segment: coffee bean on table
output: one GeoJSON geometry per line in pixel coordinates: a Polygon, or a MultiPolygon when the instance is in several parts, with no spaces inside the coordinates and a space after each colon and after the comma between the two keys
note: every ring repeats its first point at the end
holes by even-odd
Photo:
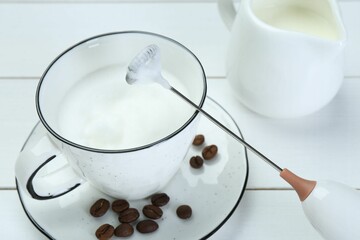
{"type": "Polygon", "coordinates": [[[209,160],[211,159],[217,154],[218,150],[217,146],[215,145],[209,145],[211,146],[207,146],[203,149],[202,154],[202,155],[205,160],[209,160]]]}
{"type": "Polygon", "coordinates": [[[134,230],[133,226],[128,223],[122,223],[117,227],[116,228],[114,234],[117,237],[128,237],[132,235],[134,231],[134,230]]]}
{"type": "Polygon", "coordinates": [[[163,212],[159,207],[152,205],[146,205],[144,206],[142,211],[145,216],[152,219],[158,219],[162,217],[163,213],[163,212]]]}
{"type": "Polygon", "coordinates": [[[151,220],[141,220],[136,226],[137,231],[141,233],[150,233],[156,231],[158,229],[158,225],[155,221],[151,220]]]}
{"type": "Polygon", "coordinates": [[[115,212],[120,213],[128,209],[129,207],[129,202],[123,199],[117,199],[119,200],[115,200],[112,204],[112,210],[115,212]]]}
{"type": "Polygon", "coordinates": [[[199,134],[197,135],[196,135],[194,139],[192,144],[196,146],[198,146],[204,143],[205,137],[204,139],[204,135],[200,134],[199,134]]]}
{"type": "Polygon", "coordinates": [[[151,203],[155,206],[161,207],[162,206],[166,205],[169,201],[170,200],[169,196],[165,193],[157,193],[159,194],[154,194],[151,198],[151,203]]]}
{"type": "Polygon", "coordinates": [[[114,232],[114,227],[112,225],[108,224],[103,224],[97,229],[95,234],[98,239],[103,240],[107,240],[111,238],[113,236],[114,232]]]}
{"type": "Polygon", "coordinates": [[[120,213],[118,218],[121,223],[130,223],[135,221],[139,218],[139,214],[140,215],[138,210],[134,208],[128,208],[128,209],[120,213]]]}
{"type": "Polygon", "coordinates": [[[199,156],[195,156],[191,157],[191,158],[189,162],[191,167],[196,168],[194,169],[198,169],[202,167],[203,165],[204,160],[199,156]]]}
{"type": "Polygon", "coordinates": [[[192,210],[190,206],[186,205],[182,205],[178,207],[176,211],[178,217],[182,219],[186,219],[190,218],[192,214],[192,210]]]}
{"type": "Polygon", "coordinates": [[[108,210],[110,206],[110,204],[108,200],[104,199],[99,199],[91,206],[90,210],[90,214],[95,217],[100,217],[104,215],[108,210]]]}

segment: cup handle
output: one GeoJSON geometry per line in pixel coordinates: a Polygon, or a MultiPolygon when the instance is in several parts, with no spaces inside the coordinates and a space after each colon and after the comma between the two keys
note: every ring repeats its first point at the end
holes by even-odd
{"type": "MultiPolygon", "coordinates": [[[[34,185],[34,180],[38,172],[47,164],[57,157],[63,157],[63,155],[60,151],[52,142],[49,138],[45,132],[34,145],[31,149],[25,148],[21,151],[17,159],[15,167],[15,172],[17,183],[23,188],[21,189],[26,189],[27,193],[33,198],[39,200],[46,200],[56,198],[61,196],[73,190],[85,182],[83,179],[78,176],[72,170],[72,176],[66,183],[60,184],[53,190],[51,192],[47,189],[39,189],[35,190],[34,185]],[[42,150],[40,149],[46,149],[46,151],[42,150]]],[[[64,170],[64,168],[59,170],[60,171],[64,170]]]]}
{"type": "Polygon", "coordinates": [[[232,26],[236,16],[236,12],[233,0],[218,0],[218,7],[220,15],[228,29],[231,30],[232,26]]]}

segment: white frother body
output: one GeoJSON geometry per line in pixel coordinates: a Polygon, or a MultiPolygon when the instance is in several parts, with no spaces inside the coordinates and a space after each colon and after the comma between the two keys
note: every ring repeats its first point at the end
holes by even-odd
{"type": "Polygon", "coordinates": [[[311,194],[302,203],[303,209],[308,219],[317,231],[327,240],[360,240],[360,232],[359,228],[360,224],[360,192],[341,183],[330,181],[317,181],[317,183],[311,194]]]}

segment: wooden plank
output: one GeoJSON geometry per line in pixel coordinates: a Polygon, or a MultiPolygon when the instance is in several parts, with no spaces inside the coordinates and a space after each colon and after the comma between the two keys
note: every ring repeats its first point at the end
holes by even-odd
{"type": "MultiPolygon", "coordinates": [[[[171,3],[175,2],[180,3],[178,2],[195,3],[200,3],[209,2],[213,3],[218,1],[216,0],[1,0],[1,2],[6,3],[167,3],[171,2],[171,3]]],[[[338,2],[355,1],[360,1],[358,0],[338,0],[338,2]]],[[[234,2],[239,2],[242,0],[234,0],[234,2]]]]}
{"type": "Polygon", "coordinates": [[[346,76],[360,76],[360,62],[359,58],[360,54],[360,13],[359,15],[360,7],[360,1],[350,1],[348,2],[344,2],[340,3],[341,11],[348,39],[347,45],[345,51],[345,64],[344,71],[346,76]]]}
{"type": "MultiPolygon", "coordinates": [[[[274,240],[284,240],[288,239],[297,240],[320,240],[321,238],[317,232],[312,227],[303,214],[301,206],[293,191],[246,191],[243,198],[233,215],[223,227],[210,238],[211,240],[226,239],[238,240],[242,239],[251,240],[261,240],[265,239],[274,240]]],[[[22,209],[16,191],[3,191],[0,191],[0,198],[2,202],[0,206],[0,221],[3,231],[0,231],[0,239],[12,239],[45,240],[46,238],[40,234],[38,230],[30,223],[22,209]]],[[[57,217],[48,212],[50,218],[57,217]]]]}
{"type": "MultiPolygon", "coordinates": [[[[37,230],[27,217],[23,209],[16,191],[12,190],[0,190],[0,197],[1,201],[0,208],[1,213],[0,216],[0,222],[2,231],[0,231],[0,239],[12,239],[16,240],[20,239],[35,240],[47,240],[47,238],[37,230]]],[[[53,215],[48,217],[54,217],[53,215]]]]}
{"type": "Polygon", "coordinates": [[[274,240],[278,240],[297,239],[318,240],[322,239],[318,233],[313,228],[304,215],[301,205],[294,191],[258,191],[247,191],[240,205],[226,224],[211,238],[212,240],[225,239],[232,239],[261,240],[265,239],[274,240]]]}
{"type": "Polygon", "coordinates": [[[0,38],[0,76],[10,77],[17,76],[40,76],[50,62],[65,49],[86,38],[103,33],[118,31],[137,30],[155,32],[175,39],[194,51],[203,63],[209,75],[215,76],[224,72],[223,62],[227,40],[229,33],[221,21],[217,13],[217,6],[213,3],[165,3],[113,4],[109,3],[105,4],[60,4],[1,4],[0,11],[0,36],[7,36],[0,38]]]}
{"type": "MultiPolygon", "coordinates": [[[[15,4],[9,3],[1,3],[0,12],[0,59],[0,77],[27,77],[32,76],[39,77],[48,65],[57,55],[70,46],[88,37],[107,32],[130,30],[137,30],[150,31],[165,35],[177,40],[192,50],[199,58],[203,64],[208,76],[214,77],[225,76],[225,59],[230,33],[225,27],[218,13],[216,2],[176,3],[80,3],[74,3],[39,3],[33,4],[19,3],[15,4]]],[[[360,21],[360,1],[355,1],[340,2],[342,13],[349,37],[348,46],[346,50],[346,61],[345,72],[346,76],[360,76],[360,62],[358,58],[360,51],[360,33],[358,25],[360,21]]]]}
{"type": "Polygon", "coordinates": [[[38,121],[37,118],[34,99],[37,80],[0,80],[0,107],[1,111],[0,118],[0,181],[0,187],[15,187],[14,163],[21,148],[28,135],[35,124],[38,121]]]}
{"type": "MultiPolygon", "coordinates": [[[[360,138],[360,114],[359,107],[360,97],[359,93],[360,87],[360,78],[347,78],[339,92],[329,104],[319,111],[311,115],[302,118],[282,120],[266,118],[254,113],[243,106],[240,102],[236,100],[227,82],[222,80],[216,81],[209,81],[209,95],[218,100],[229,111],[241,128],[246,140],[265,155],[283,167],[287,167],[305,178],[316,179],[330,179],[341,182],[357,188],[360,188],[360,179],[358,175],[360,168],[360,150],[359,146],[360,138]]],[[[278,176],[276,172],[260,159],[250,153],[250,177],[248,186],[256,188],[263,187],[287,187],[286,183],[278,176]]]]}
{"type": "MultiPolygon", "coordinates": [[[[339,93],[331,103],[319,112],[304,118],[289,120],[278,120],[265,118],[253,113],[241,105],[234,97],[225,79],[209,79],[208,84],[208,94],[223,105],[235,119],[239,125],[247,141],[282,166],[291,169],[304,177],[316,179],[331,179],[343,182],[353,187],[360,188],[360,180],[357,175],[360,170],[360,161],[356,160],[360,157],[360,149],[357,145],[360,141],[360,111],[358,107],[360,100],[359,90],[360,86],[360,78],[350,78],[345,80],[344,84],[339,93]]],[[[30,131],[37,121],[37,117],[34,104],[34,96],[37,80],[0,80],[0,105],[2,112],[0,116],[0,161],[1,165],[0,172],[0,187],[14,187],[14,162],[23,143],[30,131]]],[[[250,175],[248,188],[286,188],[290,187],[280,178],[274,170],[250,153],[250,175]]]]}

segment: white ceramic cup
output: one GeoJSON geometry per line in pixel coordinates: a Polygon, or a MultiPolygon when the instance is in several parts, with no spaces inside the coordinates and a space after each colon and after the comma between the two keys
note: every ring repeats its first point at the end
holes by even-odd
{"type": "MultiPolygon", "coordinates": [[[[134,56],[142,49],[151,44],[157,44],[161,50],[163,69],[170,73],[181,81],[188,91],[190,98],[201,107],[206,97],[206,80],[204,71],[200,62],[192,52],[179,43],[169,38],[152,33],[134,31],[103,34],[87,39],[69,48],[54,60],[47,69],[41,78],[36,92],[36,106],[41,123],[46,129],[36,145],[27,151],[23,150],[18,157],[16,164],[16,177],[19,183],[33,198],[42,200],[54,198],[67,193],[83,183],[88,182],[101,191],[113,197],[129,199],[138,199],[146,197],[160,190],[167,184],[177,171],[194,137],[199,116],[197,111],[192,111],[181,127],[160,139],[148,144],[127,149],[98,149],[82,145],[65,138],[59,129],[57,115],[61,104],[68,91],[84,76],[98,69],[117,64],[126,68],[134,56]],[[34,184],[43,180],[36,175],[51,161],[58,158],[66,158],[69,166],[75,173],[60,184],[52,182],[50,188],[34,184]]],[[[60,172],[65,170],[59,168],[60,172]]]]}

